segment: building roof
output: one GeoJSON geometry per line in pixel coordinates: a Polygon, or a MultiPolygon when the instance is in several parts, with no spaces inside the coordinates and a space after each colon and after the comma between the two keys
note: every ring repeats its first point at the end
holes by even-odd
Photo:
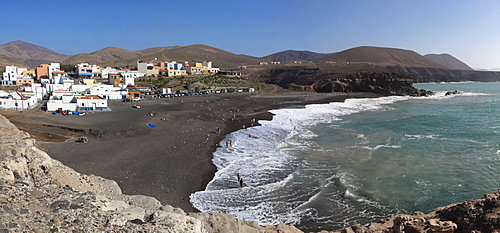
{"type": "Polygon", "coordinates": [[[78,99],[104,99],[100,97],[101,96],[95,95],[87,95],[83,96],[74,96],[78,99]]]}

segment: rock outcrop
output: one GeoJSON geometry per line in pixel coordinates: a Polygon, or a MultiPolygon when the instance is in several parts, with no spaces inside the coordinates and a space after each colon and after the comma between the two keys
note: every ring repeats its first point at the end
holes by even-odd
{"type": "Polygon", "coordinates": [[[468,233],[472,232],[477,233],[482,233],[500,232],[500,189],[499,191],[487,194],[480,198],[459,203],[452,204],[444,207],[439,208],[435,211],[428,214],[417,212],[411,215],[393,215],[366,226],[356,225],[352,226],[341,231],[343,233],[372,233],[376,232],[389,233],[428,233],[432,232],[447,233],[468,233]]]}
{"type": "Polygon", "coordinates": [[[182,210],[168,205],[163,205],[154,198],[140,195],[124,195],[116,182],[92,175],[81,174],[62,164],[34,146],[34,139],[30,139],[28,134],[19,130],[4,117],[0,115],[0,232],[209,232],[293,232],[302,232],[295,227],[282,225],[274,226],[261,226],[255,222],[245,222],[227,214],[186,213],[182,210]]]}
{"type": "Polygon", "coordinates": [[[261,82],[272,84],[276,84],[286,89],[303,91],[326,92],[370,92],[385,95],[400,95],[423,96],[432,94],[432,92],[417,89],[412,86],[412,77],[405,71],[392,70],[376,66],[366,65],[366,67],[339,67],[341,64],[302,64],[304,65],[286,66],[282,66],[270,69],[262,70],[251,75],[251,79],[261,82]]]}

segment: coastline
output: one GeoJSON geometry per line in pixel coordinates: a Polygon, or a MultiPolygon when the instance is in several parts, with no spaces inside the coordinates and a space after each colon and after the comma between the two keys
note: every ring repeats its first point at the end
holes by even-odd
{"type": "Polygon", "coordinates": [[[228,134],[249,125],[250,119],[263,120],[273,119],[269,110],[291,106],[343,101],[348,98],[372,98],[381,96],[373,93],[308,93],[287,91],[261,94],[235,93],[180,97],[179,98],[151,100],[140,102],[141,109],[133,109],[131,103],[115,102],[109,103],[112,111],[78,116],[63,116],[37,111],[33,109],[22,113],[6,111],[0,112],[19,128],[29,132],[37,139],[37,146],[59,161],[81,173],[97,175],[117,181],[125,194],[138,194],[152,196],[164,204],[169,204],[187,211],[197,211],[189,201],[189,194],[204,189],[217,171],[211,160],[218,143],[228,134]],[[59,135],[70,138],[63,142],[42,142],[44,135],[46,140],[59,135]],[[81,135],[87,135],[91,141],[87,144],[76,143],[75,139],[81,135]],[[217,126],[221,129],[219,135],[214,131],[217,126]],[[153,128],[146,126],[150,123],[158,126],[153,128]],[[148,112],[154,112],[154,117],[148,116],[148,112]]]}

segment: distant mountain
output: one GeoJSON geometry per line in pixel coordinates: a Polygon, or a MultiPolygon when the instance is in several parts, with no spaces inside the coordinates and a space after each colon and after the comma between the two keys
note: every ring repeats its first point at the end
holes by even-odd
{"type": "Polygon", "coordinates": [[[458,59],[448,54],[426,54],[428,55],[424,55],[424,57],[435,62],[444,66],[452,69],[465,70],[474,70],[466,64],[458,59]]]}
{"type": "Polygon", "coordinates": [[[308,51],[302,51],[288,50],[286,51],[280,52],[269,55],[262,58],[260,59],[269,62],[279,62],[284,63],[296,61],[302,61],[300,62],[311,61],[315,61],[319,59],[323,58],[329,55],[330,54],[325,54],[312,52],[308,51]]]}
{"type": "MultiPolygon", "coordinates": [[[[191,62],[212,61],[215,68],[230,69],[245,66],[258,65],[261,61],[289,63],[296,61],[332,62],[365,63],[378,66],[425,67],[430,68],[472,70],[469,66],[448,54],[435,55],[431,54],[423,56],[413,51],[401,49],[364,46],[349,49],[336,53],[326,54],[304,51],[287,50],[259,58],[246,55],[239,55],[206,45],[199,44],[184,46],[158,47],[135,51],[131,51],[114,47],[109,47],[90,53],[83,53],[72,56],[63,55],[42,47],[21,41],[15,41],[0,46],[0,66],[10,65],[29,66],[37,66],[42,63],[59,62],[63,64],[74,64],[86,62],[103,66],[122,67],[135,67],[138,60],[147,61],[164,61],[191,62]]],[[[262,67],[256,66],[253,69],[262,69],[262,67]]],[[[351,70],[355,66],[349,66],[351,70]]]]}
{"type": "Polygon", "coordinates": [[[317,61],[324,61],[337,62],[370,63],[380,65],[397,65],[411,67],[423,67],[446,68],[446,67],[428,59],[421,55],[413,51],[401,49],[363,46],[345,50],[340,52],[331,54],[317,61]]]}
{"type": "Polygon", "coordinates": [[[89,54],[80,54],[70,57],[62,63],[67,64],[74,64],[82,62],[89,62],[98,63],[104,66],[131,67],[135,67],[137,60],[148,61],[152,61],[156,60],[161,61],[195,62],[212,61],[214,66],[222,68],[236,67],[251,64],[258,64],[259,60],[242,55],[238,55],[219,49],[205,45],[196,44],[196,45],[149,48],[144,50],[132,51],[111,47],[106,48],[102,50],[96,51],[89,54]]]}
{"type": "MultiPolygon", "coordinates": [[[[0,45],[0,54],[10,57],[16,61],[20,61],[23,65],[32,66],[37,66],[43,63],[60,62],[71,56],[58,53],[40,46],[18,40],[18,41],[11,42],[6,44],[0,45]]],[[[0,65],[11,65],[8,63],[0,63],[0,65]]]]}

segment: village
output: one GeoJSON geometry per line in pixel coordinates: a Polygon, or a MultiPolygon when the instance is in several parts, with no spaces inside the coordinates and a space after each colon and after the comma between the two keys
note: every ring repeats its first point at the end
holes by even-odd
{"type": "MultiPolygon", "coordinates": [[[[213,67],[211,61],[197,62],[190,66],[189,62],[179,63],[175,61],[165,62],[160,62],[156,60],[149,62],[137,61],[137,69],[118,69],[110,67],[103,68],[98,65],[86,63],[80,63],[75,66],[73,71],[67,72],[61,69],[61,63],[42,64],[34,69],[7,65],[2,77],[0,95],[0,109],[6,109],[22,111],[38,106],[39,110],[46,110],[55,114],[59,113],[79,115],[87,112],[110,111],[107,101],[129,101],[133,102],[143,100],[147,98],[152,99],[167,97],[225,92],[226,90],[204,90],[200,87],[189,87],[183,92],[169,88],[158,88],[154,86],[137,86],[136,80],[147,77],[161,77],[168,78],[188,76],[213,75],[218,74],[232,76],[241,76],[241,72],[233,71],[226,71],[213,67]]],[[[255,91],[251,88],[244,91],[255,91]]]]}

